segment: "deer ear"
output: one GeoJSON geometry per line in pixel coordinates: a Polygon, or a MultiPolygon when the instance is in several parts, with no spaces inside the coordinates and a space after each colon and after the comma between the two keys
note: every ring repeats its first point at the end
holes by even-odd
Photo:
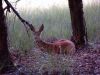
{"type": "Polygon", "coordinates": [[[42,32],[44,28],[44,27],[43,23],[40,27],[39,32],[42,32]]]}

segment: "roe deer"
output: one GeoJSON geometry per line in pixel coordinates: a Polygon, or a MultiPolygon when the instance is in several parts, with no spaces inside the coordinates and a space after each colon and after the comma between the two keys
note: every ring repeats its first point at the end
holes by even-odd
{"type": "Polygon", "coordinates": [[[63,39],[52,42],[54,43],[46,42],[42,40],[41,39],[40,35],[44,28],[44,27],[43,23],[40,28],[37,30],[36,31],[34,27],[31,28],[31,29],[33,32],[34,37],[36,45],[43,51],[56,53],[59,54],[73,54],[75,51],[75,46],[73,42],[72,41],[63,39]]]}

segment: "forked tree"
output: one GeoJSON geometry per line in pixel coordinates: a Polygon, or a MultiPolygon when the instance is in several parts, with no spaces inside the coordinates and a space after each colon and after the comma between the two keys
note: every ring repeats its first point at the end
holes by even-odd
{"type": "MultiPolygon", "coordinates": [[[[8,72],[7,71],[9,70],[10,72],[10,69],[14,69],[14,66],[12,61],[11,60],[10,55],[8,49],[7,35],[7,26],[5,22],[4,10],[3,9],[2,4],[2,0],[0,0],[0,73],[8,72]]],[[[0,74],[0,75],[1,75],[2,74],[0,74]]]]}

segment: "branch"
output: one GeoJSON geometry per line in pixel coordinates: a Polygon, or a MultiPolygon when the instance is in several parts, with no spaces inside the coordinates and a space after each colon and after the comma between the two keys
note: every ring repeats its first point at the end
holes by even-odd
{"type": "Polygon", "coordinates": [[[19,19],[24,25],[26,24],[32,31],[34,27],[32,27],[34,26],[22,18],[19,14],[10,3],[8,0],[4,0],[7,5],[9,6],[19,19]]]}
{"type": "Polygon", "coordinates": [[[16,0],[16,3],[20,1],[21,0],[16,0]]]}
{"type": "Polygon", "coordinates": [[[9,13],[10,12],[10,8],[8,4],[3,10],[5,11],[6,9],[9,13]]]}

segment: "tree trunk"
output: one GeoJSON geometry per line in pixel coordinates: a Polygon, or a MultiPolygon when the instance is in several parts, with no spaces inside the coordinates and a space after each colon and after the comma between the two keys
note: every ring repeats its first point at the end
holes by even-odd
{"type": "Polygon", "coordinates": [[[69,0],[69,6],[71,18],[72,27],[73,33],[72,40],[75,44],[77,49],[78,48],[83,46],[87,43],[88,39],[87,41],[87,35],[85,21],[83,14],[84,15],[83,11],[83,7],[82,0],[69,0]]]}
{"type": "Polygon", "coordinates": [[[14,69],[13,61],[12,63],[10,56],[8,49],[7,36],[7,27],[5,21],[4,11],[2,5],[2,0],[0,0],[0,73],[3,73],[11,70],[13,66],[14,69]]]}

